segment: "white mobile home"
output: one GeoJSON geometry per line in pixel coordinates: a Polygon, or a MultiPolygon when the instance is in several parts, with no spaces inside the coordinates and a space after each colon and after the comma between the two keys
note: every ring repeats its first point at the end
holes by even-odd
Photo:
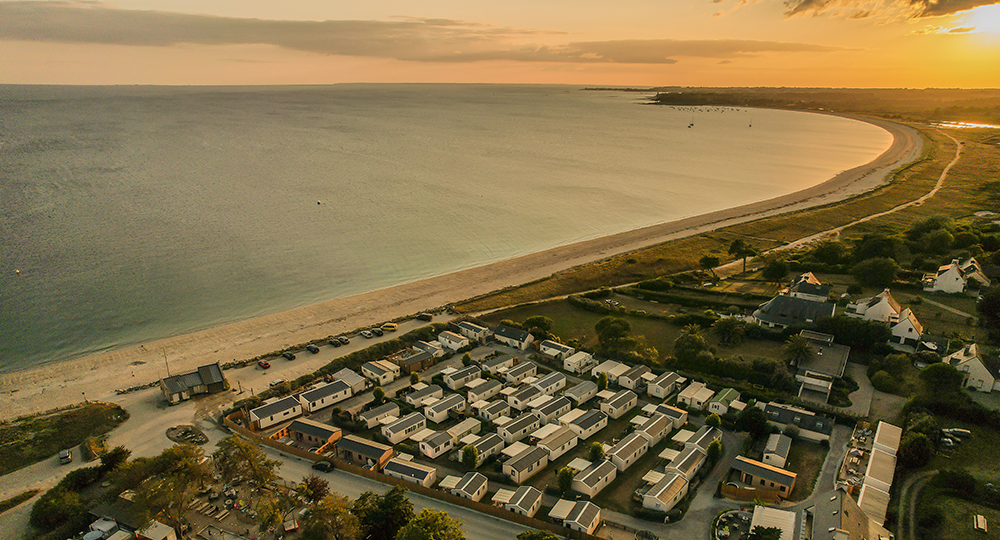
{"type": "Polygon", "coordinates": [[[638,433],[632,433],[624,438],[616,444],[606,453],[606,457],[617,467],[619,471],[623,471],[632,465],[648,451],[649,443],[647,439],[638,433]]]}
{"type": "Polygon", "coordinates": [[[573,401],[576,405],[580,405],[588,401],[597,395],[597,386],[594,382],[588,381],[584,381],[566,390],[563,394],[563,396],[573,401]]]}
{"type": "Polygon", "coordinates": [[[461,322],[455,323],[458,333],[472,341],[484,342],[490,334],[489,329],[480,325],[467,321],[459,321],[461,322]]]}
{"type": "Polygon", "coordinates": [[[435,468],[427,466],[411,461],[407,461],[397,458],[390,459],[382,471],[388,476],[415,483],[427,487],[432,487],[437,478],[437,472],[435,468]]]}
{"type": "Polygon", "coordinates": [[[616,466],[606,459],[593,463],[588,467],[574,476],[571,486],[573,490],[592,498],[598,494],[602,489],[615,480],[618,470],[616,466]]]}
{"type": "Polygon", "coordinates": [[[571,421],[568,426],[576,432],[581,440],[586,440],[608,425],[608,416],[602,412],[595,410],[590,410],[571,421]]]}
{"type": "Polygon", "coordinates": [[[435,459],[454,447],[454,440],[448,432],[444,431],[439,431],[427,437],[420,441],[419,446],[420,452],[430,459],[435,459]]]}
{"type": "Polygon", "coordinates": [[[474,402],[488,400],[500,393],[504,385],[498,381],[492,380],[476,379],[466,383],[468,402],[474,402]]]}
{"type": "Polygon", "coordinates": [[[578,437],[575,431],[567,427],[560,427],[555,432],[539,442],[537,446],[548,451],[549,455],[548,457],[550,461],[556,460],[570,450],[576,447],[578,442],[578,437]]]}
{"type": "Polygon", "coordinates": [[[302,406],[296,396],[289,396],[284,398],[277,400],[254,409],[249,412],[251,424],[256,430],[263,430],[282,422],[296,418],[302,414],[302,406]]]}
{"type": "Polygon", "coordinates": [[[628,412],[636,406],[638,400],[638,396],[630,390],[622,390],[607,400],[601,403],[600,410],[613,419],[619,418],[628,412]]]}
{"type": "Polygon", "coordinates": [[[428,420],[436,423],[440,423],[448,419],[449,414],[453,411],[460,413],[465,411],[466,401],[462,395],[458,394],[450,394],[432,404],[424,406],[424,414],[428,420]]]}
{"type": "Polygon", "coordinates": [[[390,424],[383,426],[381,430],[382,435],[388,439],[393,444],[399,443],[422,429],[426,428],[426,421],[425,416],[417,412],[414,412],[390,424]]]}
{"type": "Polygon", "coordinates": [[[442,376],[443,381],[448,388],[454,391],[459,390],[471,381],[480,379],[481,375],[481,369],[477,366],[471,365],[442,376]]]}
{"type": "Polygon", "coordinates": [[[539,420],[537,416],[530,413],[523,413],[515,419],[497,428],[497,434],[509,445],[521,439],[539,427],[539,420]]]}
{"type": "Polygon", "coordinates": [[[358,414],[356,420],[363,423],[369,429],[376,426],[384,419],[391,416],[399,417],[399,408],[397,404],[392,402],[388,402],[380,406],[358,414]]]}
{"type": "Polygon", "coordinates": [[[532,343],[534,339],[532,335],[525,331],[514,328],[501,324],[496,329],[493,336],[497,341],[517,349],[524,350],[532,343]]]}
{"type": "Polygon", "coordinates": [[[438,335],[438,342],[447,350],[454,352],[466,347],[469,346],[469,339],[456,333],[449,331],[445,331],[438,335]]]}
{"type": "Polygon", "coordinates": [[[409,393],[404,398],[407,403],[415,407],[422,407],[425,401],[440,399],[443,395],[443,390],[440,386],[433,384],[409,393]]]}
{"type": "Polygon", "coordinates": [[[557,360],[561,361],[574,354],[576,350],[572,347],[550,340],[544,340],[539,343],[539,351],[541,354],[557,360]]]}
{"type": "Polygon", "coordinates": [[[502,466],[503,472],[506,475],[516,484],[520,484],[533,476],[543,469],[548,463],[548,458],[549,452],[536,446],[528,448],[516,456],[506,461],[502,466]]]}
{"type": "Polygon", "coordinates": [[[583,351],[578,351],[563,360],[563,369],[572,373],[579,374],[594,366],[596,363],[591,354],[583,351]]]}
{"type": "Polygon", "coordinates": [[[299,394],[299,400],[304,412],[314,412],[333,405],[351,397],[352,393],[351,388],[348,384],[342,381],[336,381],[299,394]]]}

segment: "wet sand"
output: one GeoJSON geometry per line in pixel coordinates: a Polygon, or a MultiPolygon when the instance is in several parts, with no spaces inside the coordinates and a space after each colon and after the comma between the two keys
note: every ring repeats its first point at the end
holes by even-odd
{"type": "Polygon", "coordinates": [[[795,193],[734,208],[590,240],[432,278],[193,332],[71,359],[28,370],[0,375],[0,420],[79,402],[84,398],[112,400],[115,389],[156,380],[165,375],[163,354],[165,351],[173,375],[210,362],[250,358],[292,345],[429,310],[506,287],[543,278],[557,272],[614,255],[742,222],[846,199],[879,186],[888,173],[920,157],[923,141],[914,129],[883,120],[841,115],[873,124],[889,131],[895,139],[890,147],[872,162],[840,173],[826,182],[795,193]]]}

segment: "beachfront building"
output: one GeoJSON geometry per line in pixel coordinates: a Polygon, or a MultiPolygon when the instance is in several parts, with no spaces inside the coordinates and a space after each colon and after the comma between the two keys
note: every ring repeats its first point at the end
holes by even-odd
{"type": "Polygon", "coordinates": [[[447,431],[438,431],[422,439],[419,443],[419,451],[429,459],[435,459],[454,447],[455,441],[447,431]]]}
{"type": "Polygon", "coordinates": [[[633,433],[628,435],[616,444],[606,453],[606,457],[617,467],[619,471],[623,471],[632,465],[648,451],[649,447],[649,443],[647,439],[638,433],[633,433]]]}
{"type": "Polygon", "coordinates": [[[170,404],[175,404],[188,399],[196,395],[221,392],[227,389],[229,385],[218,362],[202,366],[191,372],[160,379],[161,392],[170,404]]]}
{"type": "Polygon", "coordinates": [[[584,381],[566,390],[563,394],[563,396],[571,400],[574,404],[578,406],[588,401],[597,395],[598,389],[596,384],[591,381],[584,381]]]}
{"type": "Polygon", "coordinates": [[[488,400],[499,394],[503,387],[502,383],[493,379],[488,380],[482,379],[475,379],[466,383],[467,395],[467,400],[471,403],[488,400]]]}
{"type": "Polygon", "coordinates": [[[392,417],[398,417],[400,413],[399,406],[393,402],[389,402],[375,408],[359,413],[355,419],[360,423],[364,423],[366,428],[370,429],[378,425],[385,419],[392,417]]]}
{"type": "Polygon", "coordinates": [[[686,382],[686,378],[680,376],[673,372],[666,372],[656,377],[648,383],[646,389],[648,396],[665,399],[686,382]]]}
{"type": "Polygon", "coordinates": [[[504,462],[502,466],[502,472],[506,475],[516,484],[520,484],[544,469],[548,462],[549,451],[537,446],[527,448],[520,453],[504,462]]]}
{"type": "Polygon", "coordinates": [[[539,343],[539,352],[543,355],[547,357],[558,361],[562,361],[577,351],[574,348],[551,340],[544,340],[539,343]]]}
{"type": "Polygon", "coordinates": [[[618,377],[617,384],[623,388],[637,391],[643,382],[643,377],[651,372],[650,368],[644,365],[637,365],[632,367],[618,377]]]}
{"type": "Polygon", "coordinates": [[[538,442],[537,446],[547,451],[549,455],[548,457],[549,461],[554,461],[570,450],[576,447],[579,439],[575,431],[567,427],[559,427],[556,431],[538,442]]]}
{"type": "Polygon", "coordinates": [[[817,414],[802,408],[775,402],[771,402],[764,405],[764,411],[770,425],[774,426],[782,431],[789,426],[795,426],[798,430],[797,437],[815,442],[829,441],[834,427],[834,420],[817,414]]]}
{"type": "Polygon", "coordinates": [[[537,366],[532,362],[524,362],[504,372],[503,375],[507,383],[512,385],[519,384],[528,377],[534,377],[537,373],[537,366]]]}
{"type": "Polygon", "coordinates": [[[488,481],[487,477],[477,472],[469,472],[464,475],[452,491],[454,495],[475,501],[480,501],[487,491],[488,481]]]}
{"type": "Polygon", "coordinates": [[[572,373],[577,374],[582,373],[588,369],[596,365],[596,362],[591,354],[584,351],[578,351],[563,359],[563,369],[572,373]]]}
{"type": "Polygon", "coordinates": [[[361,370],[363,375],[377,385],[382,385],[387,384],[400,376],[400,367],[386,360],[376,360],[378,361],[367,362],[361,365],[361,370]]]}
{"type": "Polygon", "coordinates": [[[600,404],[600,410],[611,418],[615,419],[619,418],[628,412],[636,406],[638,400],[638,396],[630,390],[622,390],[600,404]]]}
{"type": "Polygon", "coordinates": [[[994,362],[987,363],[979,352],[977,344],[973,343],[964,347],[952,354],[944,358],[944,362],[950,364],[963,374],[963,381],[962,386],[986,393],[990,393],[995,389],[1000,389],[1000,367],[994,362]]]}
{"type": "Polygon", "coordinates": [[[348,435],[339,440],[336,446],[337,457],[349,462],[377,472],[382,470],[387,462],[394,456],[394,448],[353,435],[348,435]]]}
{"type": "Polygon", "coordinates": [[[539,378],[531,384],[537,388],[543,393],[551,396],[566,386],[567,378],[563,373],[553,371],[539,378]]]}
{"type": "Polygon", "coordinates": [[[251,410],[249,414],[252,428],[258,430],[263,430],[282,422],[294,419],[302,414],[302,406],[296,396],[288,396],[270,402],[251,410]]]}
{"type": "Polygon", "coordinates": [[[428,420],[437,423],[441,423],[448,419],[450,412],[463,413],[466,407],[466,400],[461,394],[449,394],[441,399],[424,407],[424,414],[428,420]]]}
{"type": "Polygon", "coordinates": [[[442,378],[445,385],[451,390],[456,391],[462,388],[470,382],[481,378],[481,369],[477,366],[471,365],[452,372],[444,374],[442,378]]]}
{"type": "Polygon", "coordinates": [[[540,424],[537,416],[530,413],[524,413],[516,418],[502,425],[497,428],[497,433],[508,446],[520,440],[532,432],[538,429],[540,424]]]}
{"type": "Polygon", "coordinates": [[[575,475],[570,487],[575,491],[593,498],[617,477],[618,468],[608,460],[602,459],[591,464],[586,468],[575,475]]]}
{"type": "Polygon", "coordinates": [[[704,409],[708,402],[715,394],[712,390],[707,388],[705,384],[699,381],[692,381],[679,395],[677,401],[678,405],[683,405],[691,409],[699,410],[704,409]]]}
{"type": "Polygon", "coordinates": [[[404,417],[397,420],[382,427],[381,432],[383,436],[393,444],[399,443],[417,432],[426,428],[426,419],[423,414],[417,412],[413,412],[404,417]]]}
{"type": "Polygon", "coordinates": [[[351,369],[343,368],[332,375],[333,381],[343,381],[351,387],[353,396],[362,392],[367,388],[369,384],[368,380],[351,369]]]}
{"type": "Polygon", "coordinates": [[[443,395],[443,389],[439,386],[435,384],[429,385],[423,385],[423,383],[418,383],[418,385],[414,385],[415,390],[407,394],[404,399],[408,404],[415,407],[419,407],[423,406],[425,402],[440,399],[443,395]],[[422,388],[416,388],[419,384],[422,388]]]}
{"type": "Polygon", "coordinates": [[[572,429],[577,432],[579,439],[583,440],[587,439],[608,425],[608,415],[600,411],[594,410],[589,410],[571,420],[567,425],[572,429]]]}
{"type": "Polygon", "coordinates": [[[411,461],[404,460],[399,458],[393,458],[387,462],[382,472],[388,476],[415,483],[429,488],[433,486],[437,479],[437,472],[435,468],[427,466],[411,461]]]}
{"type": "Polygon", "coordinates": [[[485,327],[469,321],[460,321],[455,323],[458,333],[472,341],[483,343],[489,337],[490,333],[489,329],[485,327]]]}
{"type": "Polygon", "coordinates": [[[352,392],[350,386],[346,383],[342,381],[335,381],[331,383],[322,385],[302,393],[298,396],[304,412],[309,413],[315,412],[338,403],[352,396],[352,392]]]}
{"type": "Polygon", "coordinates": [[[500,324],[494,332],[493,337],[499,342],[514,348],[525,351],[534,339],[532,335],[525,331],[500,324]]]}
{"type": "Polygon", "coordinates": [[[480,362],[480,366],[483,371],[486,371],[492,375],[498,375],[502,372],[507,370],[514,366],[515,360],[511,355],[497,353],[488,357],[480,362]]]}
{"type": "Polygon", "coordinates": [[[444,349],[454,352],[469,346],[469,339],[454,332],[448,331],[444,331],[438,335],[438,340],[444,349]]]}
{"type": "Polygon", "coordinates": [[[309,450],[317,454],[323,454],[331,449],[341,439],[343,434],[341,428],[324,424],[308,419],[301,418],[293,421],[288,425],[274,433],[268,438],[281,442],[292,442],[300,448],[309,450]]]}
{"type": "Polygon", "coordinates": [[[690,483],[684,476],[672,471],[666,473],[642,495],[642,506],[647,509],[663,512],[668,512],[675,507],[678,502],[684,498],[688,492],[690,483]]]}
{"type": "Polygon", "coordinates": [[[762,459],[763,463],[781,468],[785,466],[792,442],[791,438],[782,434],[774,433],[769,436],[766,442],[762,459]]]}

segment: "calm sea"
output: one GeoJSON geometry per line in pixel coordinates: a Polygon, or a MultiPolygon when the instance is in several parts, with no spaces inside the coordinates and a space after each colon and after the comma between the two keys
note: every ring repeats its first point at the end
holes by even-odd
{"type": "Polygon", "coordinates": [[[794,192],[873,159],[892,143],[888,132],[863,123],[828,116],[780,111],[644,106],[641,94],[585,91],[563,86],[427,85],[340,85],[317,87],[236,87],[214,88],[0,86],[0,372],[12,370],[411,281],[578,241],[794,192]]]}

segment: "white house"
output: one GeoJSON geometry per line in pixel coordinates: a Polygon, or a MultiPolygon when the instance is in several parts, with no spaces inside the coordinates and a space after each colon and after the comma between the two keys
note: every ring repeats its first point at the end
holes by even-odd
{"type": "Polygon", "coordinates": [[[489,329],[480,325],[467,321],[461,321],[455,324],[458,330],[458,333],[472,341],[484,342],[490,334],[489,329]]]}
{"type": "Polygon", "coordinates": [[[457,391],[473,380],[480,379],[481,375],[481,369],[477,366],[471,365],[443,375],[442,379],[446,386],[453,391],[457,391]]]}
{"type": "Polygon", "coordinates": [[[475,418],[467,418],[454,426],[447,429],[447,433],[451,436],[453,440],[458,441],[469,435],[474,435],[479,433],[482,428],[482,422],[475,418]]]}
{"type": "Polygon", "coordinates": [[[702,448],[696,445],[688,445],[677,456],[673,458],[665,468],[666,472],[675,472],[683,476],[686,480],[691,481],[707,460],[707,454],[702,448]]]}
{"type": "Polygon", "coordinates": [[[399,443],[422,429],[426,428],[426,421],[425,416],[417,412],[415,412],[382,427],[381,433],[385,437],[393,444],[399,443]]]}
{"type": "Polygon", "coordinates": [[[964,374],[963,386],[987,393],[995,389],[1000,389],[998,382],[998,372],[995,365],[988,366],[980,355],[976,344],[971,344],[944,358],[944,362],[948,363],[964,374]]]}
{"type": "Polygon", "coordinates": [[[533,385],[526,384],[507,396],[507,400],[511,407],[521,411],[525,410],[532,401],[543,394],[539,388],[533,385]]]}
{"type": "Polygon", "coordinates": [[[649,447],[649,443],[647,439],[638,433],[632,433],[627,436],[617,443],[606,453],[606,457],[617,467],[619,471],[624,471],[633,464],[647,452],[649,447]]]}
{"type": "Polygon", "coordinates": [[[517,349],[526,350],[535,338],[528,332],[501,324],[496,329],[493,336],[497,341],[517,349]]]}
{"type": "Polygon", "coordinates": [[[532,385],[536,387],[543,393],[547,395],[552,395],[566,386],[567,379],[565,375],[560,372],[553,371],[531,383],[532,385]]]}
{"type": "Polygon", "coordinates": [[[455,495],[475,501],[480,501],[487,491],[488,481],[487,477],[477,472],[470,472],[464,475],[452,492],[455,495]]]}
{"type": "Polygon", "coordinates": [[[514,359],[512,356],[505,354],[497,354],[481,361],[480,364],[481,369],[488,372],[492,375],[496,375],[503,371],[511,368],[514,364],[514,359]]]}
{"type": "Polygon", "coordinates": [[[448,419],[449,413],[453,411],[458,412],[464,412],[466,405],[466,400],[461,394],[449,394],[441,399],[424,407],[424,414],[428,420],[437,423],[441,423],[448,419]]]}
{"type": "Polygon", "coordinates": [[[638,396],[630,390],[622,390],[607,400],[600,404],[600,410],[613,419],[619,418],[636,406],[638,400],[638,396]]]}
{"type": "Polygon", "coordinates": [[[597,386],[594,382],[588,381],[584,381],[566,390],[563,394],[563,396],[573,401],[576,405],[580,405],[586,402],[596,396],[598,391],[597,386]]]}
{"type": "Polygon", "coordinates": [[[535,446],[526,449],[517,455],[503,463],[501,471],[517,484],[520,484],[533,476],[542,470],[548,463],[548,458],[549,452],[545,449],[535,446]]]}
{"type": "Polygon", "coordinates": [[[539,343],[539,352],[544,355],[557,360],[561,361],[574,354],[576,350],[572,347],[550,340],[544,340],[539,343]]]}
{"type": "Polygon", "coordinates": [[[501,382],[494,380],[475,379],[466,383],[468,401],[473,403],[479,401],[483,401],[488,400],[500,393],[503,386],[501,382]]]}
{"type": "Polygon", "coordinates": [[[372,428],[378,425],[382,420],[391,416],[398,417],[399,413],[399,406],[393,402],[388,402],[378,407],[359,413],[356,418],[357,421],[364,423],[367,428],[372,428]]]}
{"type": "Polygon", "coordinates": [[[714,391],[707,388],[705,384],[699,381],[692,381],[679,395],[677,401],[678,405],[685,405],[689,408],[698,409],[703,409],[707,403],[714,395],[714,391]]]}
{"type": "Polygon", "coordinates": [[[567,427],[560,427],[553,433],[539,442],[537,446],[548,451],[549,455],[548,457],[550,461],[554,461],[578,445],[578,437],[575,431],[567,427]]]}
{"type": "Polygon", "coordinates": [[[454,352],[466,347],[470,344],[469,339],[456,333],[449,331],[444,331],[438,335],[438,341],[445,349],[454,352]]]}
{"type": "Polygon", "coordinates": [[[643,376],[651,373],[650,368],[644,365],[637,365],[632,367],[618,377],[617,384],[623,388],[635,390],[640,386],[643,380],[643,376]]]}
{"type": "Polygon", "coordinates": [[[530,413],[524,413],[513,420],[502,425],[497,428],[497,434],[509,445],[525,437],[525,436],[538,428],[540,424],[537,416],[530,413]]]}
{"type": "Polygon", "coordinates": [[[689,481],[681,475],[675,472],[667,472],[663,477],[646,491],[642,497],[642,504],[644,508],[662,512],[669,512],[688,493],[689,487],[689,481]]]}
{"type": "Polygon", "coordinates": [[[431,400],[435,400],[440,399],[443,395],[443,389],[439,386],[435,384],[425,386],[407,394],[404,399],[409,404],[415,407],[423,406],[424,402],[431,400]]]}
{"type": "Polygon", "coordinates": [[[660,442],[673,428],[673,422],[671,418],[660,414],[655,414],[638,429],[635,432],[646,437],[649,442],[649,446],[653,446],[660,442]]]}
{"type": "Polygon", "coordinates": [[[647,394],[650,396],[664,399],[674,392],[676,388],[685,383],[686,379],[673,372],[665,372],[655,378],[647,384],[647,394]]]}
{"type": "MultiPolygon", "coordinates": [[[[494,433],[489,433],[481,436],[468,444],[474,447],[477,451],[478,461],[477,459],[476,467],[488,458],[501,452],[505,446],[503,439],[498,435],[494,433]]],[[[457,461],[462,461],[465,444],[459,446],[454,458],[457,461]]]]}
{"type": "Polygon", "coordinates": [[[333,405],[351,397],[352,393],[351,387],[346,383],[342,381],[335,381],[304,392],[299,395],[299,400],[304,412],[311,413],[333,405]]]}
{"type": "Polygon", "coordinates": [[[766,442],[765,448],[763,454],[762,462],[779,468],[784,468],[785,466],[792,442],[791,438],[785,435],[776,433],[770,435],[766,442]]]}
{"type": "Polygon", "coordinates": [[[363,392],[367,387],[369,383],[365,378],[352,370],[347,368],[343,368],[331,376],[335,381],[339,380],[344,382],[351,386],[352,394],[357,394],[363,392]]]}
{"type": "Polygon", "coordinates": [[[547,424],[558,421],[556,420],[569,411],[571,407],[571,401],[565,397],[554,398],[550,396],[543,396],[549,398],[535,406],[534,404],[542,399],[540,398],[531,404],[532,413],[539,417],[540,424],[547,424]]]}
{"type": "Polygon", "coordinates": [[[974,257],[963,262],[954,258],[950,264],[941,266],[935,274],[924,274],[922,281],[924,290],[929,292],[962,293],[967,289],[969,280],[975,281],[978,286],[988,287],[991,283],[982,271],[978,262],[974,257]]]}
{"type": "Polygon", "coordinates": [[[726,388],[713,396],[708,402],[708,411],[721,416],[727,414],[734,402],[738,401],[741,396],[737,390],[730,388],[726,388]]]}
{"type": "Polygon", "coordinates": [[[596,364],[591,354],[584,351],[578,351],[567,357],[563,361],[563,369],[572,373],[579,374],[596,364]]]}
{"type": "Polygon", "coordinates": [[[500,400],[488,404],[487,406],[479,408],[479,411],[478,415],[485,420],[492,422],[498,418],[510,415],[510,405],[504,401],[500,400]]]}
{"type": "Polygon", "coordinates": [[[661,404],[656,406],[655,411],[656,413],[664,416],[670,418],[673,424],[673,429],[677,429],[687,423],[688,417],[688,412],[676,407],[661,404]]]}
{"type": "Polygon", "coordinates": [[[258,430],[266,429],[276,424],[296,418],[302,414],[302,406],[299,400],[294,396],[289,396],[253,409],[249,412],[251,424],[258,430]]]}
{"type": "Polygon", "coordinates": [[[508,501],[504,503],[504,508],[509,511],[523,515],[527,517],[533,517],[540,508],[542,500],[542,492],[537,488],[530,486],[522,486],[515,491],[508,501]]]}
{"type": "Polygon", "coordinates": [[[561,522],[566,527],[572,530],[589,534],[593,534],[601,524],[601,508],[588,501],[581,501],[573,502],[565,500],[559,500],[549,513],[549,517],[561,522]]]}
{"type": "Polygon", "coordinates": [[[518,384],[525,379],[529,377],[534,377],[537,373],[537,366],[532,362],[524,362],[504,372],[503,375],[508,384],[518,384]]]}
{"type": "Polygon", "coordinates": [[[607,426],[608,421],[608,417],[605,413],[595,410],[589,410],[569,421],[566,425],[575,431],[581,440],[587,439],[607,426]]]}
{"type": "Polygon", "coordinates": [[[618,470],[616,466],[606,459],[603,459],[593,463],[585,469],[576,474],[571,485],[571,489],[592,498],[598,494],[602,489],[615,480],[618,470]]]}
{"type": "Polygon", "coordinates": [[[432,342],[418,341],[413,344],[413,348],[421,352],[425,352],[431,355],[432,357],[437,358],[444,357],[445,351],[442,345],[437,341],[432,342]]]}
{"type": "Polygon", "coordinates": [[[430,459],[435,459],[454,447],[454,440],[448,432],[444,431],[438,431],[431,435],[422,439],[419,443],[419,448],[420,452],[430,459]]]}
{"type": "Polygon", "coordinates": [[[423,465],[412,461],[408,461],[398,458],[389,459],[382,472],[388,476],[422,485],[425,487],[432,487],[437,478],[437,472],[435,468],[423,465]]]}
{"type": "Polygon", "coordinates": [[[891,294],[890,289],[886,288],[882,293],[872,297],[861,299],[848,305],[845,313],[848,317],[861,318],[865,320],[889,323],[897,321],[903,309],[891,294]]]}
{"type": "Polygon", "coordinates": [[[378,385],[384,385],[398,378],[400,373],[400,367],[390,362],[384,360],[362,363],[361,370],[363,375],[378,385]]]}
{"type": "Polygon", "coordinates": [[[831,288],[828,286],[823,285],[815,275],[810,272],[807,272],[794,279],[791,284],[785,292],[789,297],[809,300],[815,302],[827,302],[831,288]]]}

